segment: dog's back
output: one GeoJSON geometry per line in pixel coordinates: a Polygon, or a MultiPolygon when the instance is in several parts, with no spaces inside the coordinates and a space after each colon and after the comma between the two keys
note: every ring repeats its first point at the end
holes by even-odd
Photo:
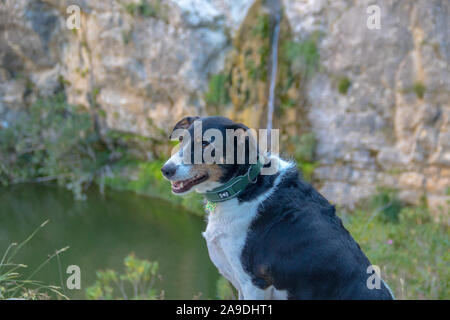
{"type": "Polygon", "coordinates": [[[371,264],[335,213],[335,208],[313,188],[299,178],[297,169],[293,167],[285,172],[282,179],[271,196],[259,205],[257,217],[252,221],[241,257],[244,268],[251,276],[254,284],[262,289],[272,285],[278,290],[286,290],[289,299],[393,299],[391,292],[382,280],[378,288],[368,289],[367,281],[371,274],[367,273],[367,269],[371,264]]]}

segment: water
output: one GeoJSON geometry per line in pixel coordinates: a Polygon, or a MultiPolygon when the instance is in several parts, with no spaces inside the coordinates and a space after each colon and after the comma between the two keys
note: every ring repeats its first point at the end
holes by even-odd
{"type": "MultiPolygon", "coordinates": [[[[23,241],[38,226],[47,219],[51,221],[23,249],[14,260],[29,266],[27,272],[31,272],[51,254],[56,250],[69,245],[69,250],[60,255],[64,282],[67,277],[65,271],[68,265],[78,265],[81,269],[81,290],[65,290],[66,294],[73,299],[85,299],[85,288],[94,283],[96,270],[111,268],[118,271],[123,271],[123,258],[133,251],[139,258],[159,261],[159,272],[162,276],[162,281],[158,284],[158,288],[164,288],[166,299],[191,299],[201,291],[201,298],[212,299],[216,298],[216,283],[219,277],[217,271],[210,261],[205,242],[201,235],[205,227],[203,219],[192,215],[175,206],[160,200],[140,196],[130,193],[108,191],[104,196],[95,190],[89,191],[87,201],[75,201],[71,193],[55,186],[35,185],[18,185],[0,189],[0,259],[10,243],[23,241]]],[[[61,285],[57,260],[55,258],[33,278],[55,285],[61,285]]]]}
{"type": "Polygon", "coordinates": [[[275,91],[277,75],[278,59],[278,47],[280,27],[280,22],[281,18],[279,13],[275,13],[275,23],[271,45],[271,63],[270,82],[268,104],[267,129],[268,134],[270,137],[270,131],[272,130],[272,126],[274,109],[275,91]]]}

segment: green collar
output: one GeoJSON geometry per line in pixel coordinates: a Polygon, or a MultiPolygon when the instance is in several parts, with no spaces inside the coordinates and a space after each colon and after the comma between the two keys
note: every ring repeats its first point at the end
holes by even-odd
{"type": "Polygon", "coordinates": [[[233,198],[240,194],[250,183],[256,183],[257,178],[264,164],[258,161],[257,163],[250,166],[246,174],[233,178],[223,185],[205,193],[204,195],[208,201],[213,202],[220,202],[228,200],[233,198]]]}

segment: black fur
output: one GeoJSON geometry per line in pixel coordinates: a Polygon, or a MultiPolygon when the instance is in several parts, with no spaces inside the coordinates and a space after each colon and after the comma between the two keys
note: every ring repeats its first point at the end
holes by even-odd
{"type": "MultiPolygon", "coordinates": [[[[259,216],[252,222],[241,257],[245,270],[251,275],[253,283],[262,289],[272,285],[279,290],[287,290],[289,299],[393,299],[383,282],[380,289],[368,289],[366,282],[370,275],[366,270],[371,264],[335,213],[335,208],[310,185],[301,180],[296,169],[292,168],[284,174],[273,195],[264,201],[258,209],[259,216]]],[[[269,176],[259,176],[259,184],[265,186],[265,180],[270,184],[274,179],[269,176]]],[[[245,194],[250,194],[250,189],[258,186],[249,186],[245,194]]],[[[247,201],[252,199],[248,196],[241,200],[247,201]]]]}
{"type": "MultiPolygon", "coordinates": [[[[211,116],[209,117],[185,117],[176,124],[170,136],[172,139],[173,131],[176,129],[185,129],[189,131],[192,145],[194,142],[194,121],[201,121],[202,125],[202,135],[209,129],[217,129],[221,132],[224,139],[226,136],[226,130],[229,129],[237,130],[241,129],[245,131],[249,129],[248,127],[240,123],[237,123],[227,118],[218,116],[211,116]]],[[[225,183],[234,177],[245,174],[250,166],[249,159],[249,146],[248,137],[245,141],[246,144],[245,149],[246,152],[245,157],[245,164],[238,164],[236,150],[237,152],[239,140],[235,137],[234,144],[234,164],[218,164],[222,170],[222,175],[220,181],[221,183],[225,183]]],[[[224,140],[222,154],[225,160],[227,155],[226,144],[224,140]]],[[[191,163],[194,163],[194,149],[192,146],[191,151],[191,163]]],[[[182,142],[186,144],[186,141],[182,142]]]]}
{"type": "MultiPolygon", "coordinates": [[[[371,264],[358,245],[342,224],[341,220],[336,216],[334,207],[310,185],[301,179],[296,168],[292,167],[283,173],[282,179],[271,196],[261,203],[258,209],[258,215],[251,224],[241,258],[245,271],[251,275],[253,283],[259,288],[264,289],[272,285],[279,290],[287,290],[289,299],[393,299],[383,282],[380,289],[368,289],[367,282],[369,275],[366,268],[371,264]]],[[[186,117],[179,122],[175,128],[184,128],[189,130],[193,140],[193,120],[201,120],[203,132],[210,128],[219,129],[225,138],[226,129],[248,129],[245,125],[239,124],[223,117],[186,117]]],[[[255,184],[251,184],[237,197],[240,202],[251,201],[271,189],[280,172],[274,175],[259,175],[255,184]]],[[[222,171],[221,182],[226,182],[236,176],[245,174],[249,168],[248,155],[246,153],[246,164],[220,164],[222,171]]],[[[248,150],[248,140],[246,140],[246,150],[248,150]]],[[[224,157],[226,152],[224,143],[224,157]]]]}

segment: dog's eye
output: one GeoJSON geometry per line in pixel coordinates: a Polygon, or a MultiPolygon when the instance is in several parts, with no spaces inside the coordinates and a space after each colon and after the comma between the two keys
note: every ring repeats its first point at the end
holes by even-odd
{"type": "Polygon", "coordinates": [[[179,142],[182,142],[183,140],[183,136],[180,136],[179,138],[179,142]]]}
{"type": "Polygon", "coordinates": [[[209,142],[205,141],[202,142],[202,147],[203,149],[207,147],[209,144],[209,142]]]}

